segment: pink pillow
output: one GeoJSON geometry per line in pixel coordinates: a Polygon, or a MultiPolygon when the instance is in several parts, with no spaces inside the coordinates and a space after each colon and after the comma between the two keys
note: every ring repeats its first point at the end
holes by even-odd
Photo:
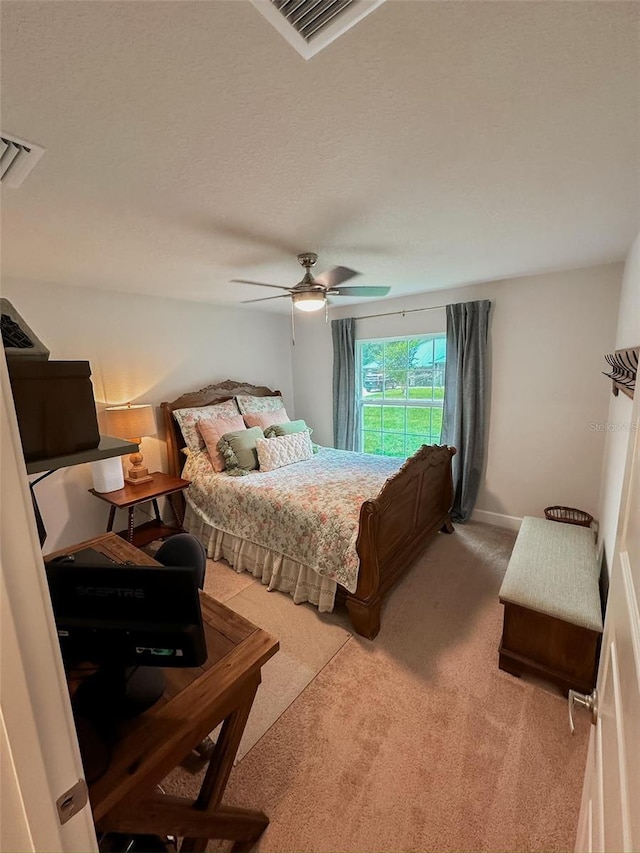
{"type": "Polygon", "coordinates": [[[264,430],[268,427],[285,423],[291,422],[284,408],[272,411],[266,411],[247,414],[243,415],[244,421],[247,427],[260,427],[264,430]]]}
{"type": "Polygon", "coordinates": [[[217,447],[219,441],[225,433],[246,429],[241,415],[231,417],[211,418],[202,418],[197,423],[197,427],[205,443],[214,470],[219,473],[225,471],[225,464],[224,459],[217,447]]]}

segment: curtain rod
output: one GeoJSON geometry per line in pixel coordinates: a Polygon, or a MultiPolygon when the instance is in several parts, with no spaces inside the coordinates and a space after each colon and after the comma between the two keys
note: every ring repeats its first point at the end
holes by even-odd
{"type": "Polygon", "coordinates": [[[359,320],[380,317],[398,315],[402,315],[419,312],[446,308],[446,305],[440,305],[438,306],[434,306],[412,309],[402,310],[383,313],[359,316],[354,317],[355,320],[359,320]]]}

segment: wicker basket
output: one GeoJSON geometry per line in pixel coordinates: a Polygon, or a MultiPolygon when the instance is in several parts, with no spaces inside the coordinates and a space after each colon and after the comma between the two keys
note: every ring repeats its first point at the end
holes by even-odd
{"type": "Polygon", "coordinates": [[[577,525],[586,527],[590,527],[593,521],[593,516],[582,510],[564,506],[551,506],[544,509],[545,518],[553,521],[577,525]]]}

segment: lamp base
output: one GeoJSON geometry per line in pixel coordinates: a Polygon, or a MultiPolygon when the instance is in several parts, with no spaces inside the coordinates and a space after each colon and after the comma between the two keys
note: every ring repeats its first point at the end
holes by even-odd
{"type": "MultiPolygon", "coordinates": [[[[138,451],[132,454],[129,458],[131,465],[124,479],[128,484],[136,485],[150,482],[153,478],[149,474],[148,468],[143,465],[143,458],[142,453],[138,451]]],[[[139,437],[133,440],[139,445],[141,440],[139,437]]]]}
{"type": "Polygon", "coordinates": [[[150,482],[153,478],[149,474],[148,469],[144,467],[137,468],[139,469],[133,468],[129,469],[126,476],[124,478],[125,482],[134,485],[150,482]]]}

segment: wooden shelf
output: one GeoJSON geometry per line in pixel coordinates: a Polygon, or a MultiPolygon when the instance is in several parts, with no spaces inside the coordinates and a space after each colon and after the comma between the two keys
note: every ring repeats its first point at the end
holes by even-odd
{"type": "Polygon", "coordinates": [[[135,443],[118,438],[106,436],[101,436],[97,447],[61,456],[32,461],[26,464],[27,474],[33,474],[46,471],[51,471],[84,463],[130,454],[139,451],[139,446],[135,443]]]}
{"type": "MultiPolygon", "coordinates": [[[[158,539],[164,539],[177,533],[182,532],[180,528],[168,524],[160,523],[153,520],[137,526],[136,526],[133,533],[133,539],[132,544],[136,547],[140,548],[158,539]]],[[[128,540],[129,530],[121,530],[116,534],[123,539],[128,540]]]]}

